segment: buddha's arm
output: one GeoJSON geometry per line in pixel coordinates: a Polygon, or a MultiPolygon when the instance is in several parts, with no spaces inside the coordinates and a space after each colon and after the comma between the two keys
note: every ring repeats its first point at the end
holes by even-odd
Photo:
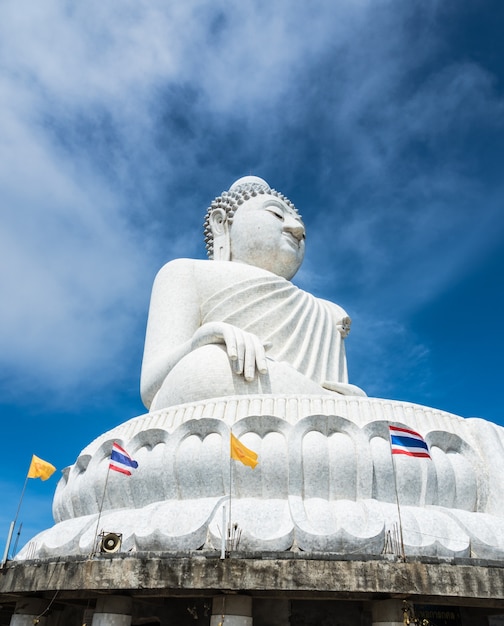
{"type": "Polygon", "coordinates": [[[256,336],[224,322],[214,322],[200,325],[200,295],[192,261],[183,258],[164,265],[156,278],[152,292],[141,377],[141,394],[144,404],[149,408],[155,395],[172,368],[193,350],[208,344],[224,344],[234,372],[243,375],[246,380],[253,380],[257,371],[264,374],[267,370],[264,347],[256,336]]]}
{"type": "Polygon", "coordinates": [[[341,338],[340,343],[339,353],[333,356],[338,362],[338,375],[337,380],[327,380],[322,382],[322,387],[329,390],[343,395],[362,396],[366,397],[367,395],[361,388],[348,382],[348,378],[346,358],[344,342],[350,331],[351,325],[351,319],[343,309],[334,303],[330,303],[331,307],[331,311],[336,329],[341,338]]]}
{"type": "Polygon", "coordinates": [[[145,343],[140,385],[141,396],[145,406],[150,407],[153,399],[170,370],[191,350],[191,342],[192,336],[199,326],[199,300],[190,260],[177,260],[169,263],[160,270],[154,282],[151,297],[145,343]]]}

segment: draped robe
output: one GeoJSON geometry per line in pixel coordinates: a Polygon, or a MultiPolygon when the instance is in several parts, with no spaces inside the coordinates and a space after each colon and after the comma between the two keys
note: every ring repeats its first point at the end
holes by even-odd
{"type": "MultiPolygon", "coordinates": [[[[344,339],[349,332],[350,320],[345,311],[336,304],[317,298],[295,286],[289,281],[261,268],[235,262],[207,261],[179,259],[167,264],[159,273],[153,288],[142,371],[142,378],[151,379],[150,388],[145,382],[143,398],[146,405],[160,408],[174,399],[170,390],[177,387],[188,391],[183,401],[190,401],[192,382],[180,377],[182,370],[192,377],[186,367],[195,368],[195,362],[184,356],[167,369],[163,362],[167,362],[164,355],[176,354],[177,347],[188,341],[200,326],[220,322],[227,323],[257,336],[264,345],[269,344],[266,353],[267,357],[278,363],[286,363],[304,377],[321,387],[327,382],[348,384],[344,339]],[[149,393],[158,399],[149,401],[149,393]]],[[[199,374],[199,380],[213,378],[212,397],[226,395],[225,384],[220,389],[217,372],[210,362],[199,374]]],[[[303,389],[292,378],[289,388],[303,389]]],[[[250,393],[254,393],[252,385],[248,386],[250,393]]],[[[196,369],[202,363],[198,359],[196,369]]],[[[334,390],[329,383],[327,389],[334,390]]]]}
{"type": "Polygon", "coordinates": [[[264,343],[269,342],[273,344],[266,354],[275,360],[287,362],[303,375],[320,384],[327,381],[348,383],[348,377],[343,336],[348,332],[349,318],[344,310],[333,303],[319,299],[300,289],[285,279],[265,272],[263,276],[245,279],[217,291],[204,301],[201,307],[202,323],[220,321],[225,322],[257,335],[264,343]]]}

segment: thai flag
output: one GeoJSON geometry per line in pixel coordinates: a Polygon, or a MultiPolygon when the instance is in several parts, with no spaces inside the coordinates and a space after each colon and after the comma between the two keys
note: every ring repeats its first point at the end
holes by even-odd
{"type": "Polygon", "coordinates": [[[429,451],[428,445],[420,434],[412,430],[394,426],[389,426],[390,439],[392,454],[402,454],[415,457],[426,458],[431,458],[429,451]]]}
{"type": "Polygon", "coordinates": [[[114,441],[110,459],[109,469],[122,473],[129,476],[132,474],[131,469],[136,469],[138,465],[137,461],[133,460],[125,450],[114,441]]]}

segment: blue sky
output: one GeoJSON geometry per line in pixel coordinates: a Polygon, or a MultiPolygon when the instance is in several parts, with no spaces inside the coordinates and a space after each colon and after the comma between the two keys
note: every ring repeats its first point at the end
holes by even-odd
{"type": "Polygon", "coordinates": [[[19,546],[52,523],[51,502],[59,471],[74,462],[80,450],[101,433],[143,412],[138,386],[149,297],[154,274],[167,261],[179,257],[205,258],[201,223],[209,202],[241,175],[258,174],[296,203],[307,225],[307,259],[293,282],[319,296],[335,301],[348,311],[354,322],[347,344],[350,380],[373,396],[406,400],[504,424],[502,395],[504,226],[504,53],[502,43],[504,3],[495,1],[318,0],[312,4],[296,0],[185,2],[118,0],[72,3],[58,0],[36,3],[21,0],[0,5],[0,209],[0,392],[2,459],[0,522],[0,542],[7,536],[33,452],[59,468],[50,481],[30,480],[19,518],[23,525],[19,546]]]}

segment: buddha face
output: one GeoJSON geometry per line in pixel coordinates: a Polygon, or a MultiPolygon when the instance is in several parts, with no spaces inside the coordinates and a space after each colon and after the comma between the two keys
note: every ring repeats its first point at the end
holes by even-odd
{"type": "Polygon", "coordinates": [[[236,212],[229,230],[230,244],[230,256],[232,261],[248,264],[264,269],[290,280],[298,270],[303,261],[305,249],[305,227],[299,215],[277,197],[266,194],[261,194],[243,203],[236,212]]]}

